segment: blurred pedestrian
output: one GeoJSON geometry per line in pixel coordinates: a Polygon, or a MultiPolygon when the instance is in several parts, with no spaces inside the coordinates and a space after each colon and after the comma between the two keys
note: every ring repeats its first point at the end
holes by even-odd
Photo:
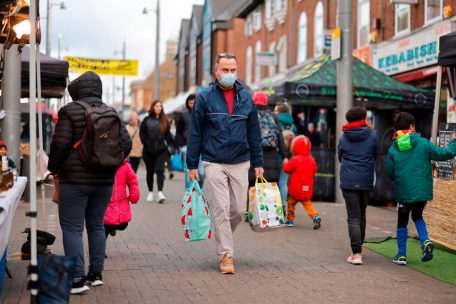
{"type": "Polygon", "coordinates": [[[132,149],[128,158],[129,163],[130,162],[131,166],[135,173],[136,173],[142,157],[142,153],[143,147],[140,137],[139,133],[140,127],[140,123],[137,111],[132,111],[129,123],[126,126],[126,128],[132,141],[132,149]]]}
{"type": "MultiPolygon", "coordinates": [[[[181,150],[184,163],[186,163],[187,151],[187,147],[188,131],[190,123],[191,115],[192,109],[193,111],[196,95],[191,93],[186,100],[186,110],[183,111],[177,121],[175,141],[177,146],[179,146],[181,150]]],[[[204,177],[204,167],[201,158],[198,165],[199,179],[199,183],[201,188],[203,187],[204,177]]],[[[188,189],[191,184],[189,177],[188,170],[185,165],[185,188],[188,189]]]]}
{"type": "Polygon", "coordinates": [[[164,177],[165,164],[172,151],[174,143],[170,130],[170,123],[163,111],[163,106],[161,100],[155,100],[150,107],[149,114],[140,125],[140,137],[143,144],[143,158],[145,162],[147,171],[146,175],[147,185],[149,191],[146,200],[150,202],[154,201],[153,185],[155,173],[157,177],[158,195],[158,203],[163,203],[167,199],[163,193],[164,182],[165,176],[164,177]]]}
{"type": "Polygon", "coordinates": [[[261,140],[257,111],[250,95],[236,80],[237,68],[237,59],[233,53],[222,53],[217,56],[214,71],[217,80],[197,95],[189,129],[187,163],[190,180],[199,179],[198,165],[201,154],[206,175],[205,188],[213,217],[217,253],[220,260],[220,273],[234,273],[233,254],[233,233],[242,219],[242,214],[247,197],[248,185],[248,171],[251,165],[254,169],[256,177],[263,177],[263,160],[261,140]]]}
{"type": "Polygon", "coordinates": [[[363,262],[363,246],[365,238],[366,222],[366,210],[369,200],[370,191],[374,188],[374,167],[377,156],[377,135],[367,126],[366,115],[366,109],[359,107],[354,107],[347,112],[345,116],[348,123],[343,125],[343,134],[340,139],[338,146],[338,159],[341,164],[340,171],[340,186],[346,204],[348,228],[352,252],[346,261],[352,264],[360,266],[363,262]]]}
{"type": "Polygon", "coordinates": [[[393,262],[399,265],[407,265],[407,245],[408,229],[407,229],[410,213],[415,225],[421,244],[422,253],[421,262],[427,262],[433,259],[433,252],[434,246],[429,238],[425,222],[423,218],[423,212],[428,201],[433,200],[433,184],[431,160],[438,161],[445,161],[456,157],[456,145],[455,134],[453,134],[453,139],[447,148],[441,148],[436,146],[426,138],[421,137],[415,130],[415,120],[414,116],[406,112],[395,111],[393,115],[394,127],[396,131],[393,136],[393,142],[388,151],[386,162],[386,174],[395,182],[396,188],[396,198],[398,214],[397,233],[397,241],[398,251],[397,255],[393,258],[393,262]]]}
{"type": "MultiPolygon", "coordinates": [[[[7,158],[8,163],[8,167],[12,169],[16,169],[16,166],[14,162],[7,154],[7,147],[5,142],[1,141],[0,142],[0,157],[6,156],[7,158]]],[[[1,158],[0,160],[1,162],[1,158]]]]}

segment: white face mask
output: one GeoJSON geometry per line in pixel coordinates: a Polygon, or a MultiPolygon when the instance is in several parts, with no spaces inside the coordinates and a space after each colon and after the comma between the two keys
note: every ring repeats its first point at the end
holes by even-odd
{"type": "Polygon", "coordinates": [[[229,88],[233,86],[237,78],[236,74],[234,73],[225,73],[227,74],[222,74],[220,78],[220,84],[224,87],[229,88]]]}

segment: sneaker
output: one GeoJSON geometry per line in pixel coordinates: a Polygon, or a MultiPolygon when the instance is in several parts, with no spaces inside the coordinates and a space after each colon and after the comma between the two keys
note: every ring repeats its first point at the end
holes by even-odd
{"type": "Polygon", "coordinates": [[[101,273],[89,273],[86,278],[87,283],[94,287],[96,286],[100,286],[104,284],[102,280],[102,276],[101,273]]]}
{"type": "Polygon", "coordinates": [[[84,278],[80,278],[73,282],[71,290],[71,294],[81,294],[91,289],[87,286],[86,287],[86,282],[84,278]]]}
{"type": "Polygon", "coordinates": [[[355,265],[361,265],[363,264],[362,257],[363,259],[362,254],[358,253],[357,254],[353,254],[351,255],[347,258],[347,262],[352,264],[355,265]]]}
{"type": "Polygon", "coordinates": [[[393,259],[393,263],[397,264],[398,265],[407,265],[407,260],[406,256],[395,256],[393,259]]]}
{"type": "Polygon", "coordinates": [[[159,190],[158,195],[158,203],[162,204],[163,203],[165,202],[166,198],[161,190],[160,192],[159,190]]]}
{"type": "Polygon", "coordinates": [[[234,269],[233,258],[225,254],[220,262],[220,272],[223,274],[234,274],[234,269]]]}
{"type": "Polygon", "coordinates": [[[432,260],[433,258],[433,253],[434,247],[433,243],[429,240],[426,240],[423,245],[422,247],[423,251],[423,254],[421,258],[422,262],[427,262],[432,260]]]}
{"type": "Polygon", "coordinates": [[[317,215],[316,214],[313,218],[314,227],[312,228],[315,230],[319,229],[321,226],[321,218],[317,215]]]}
{"type": "Polygon", "coordinates": [[[286,225],[288,227],[294,227],[294,222],[290,220],[287,220],[286,225]]]}
{"type": "Polygon", "coordinates": [[[146,199],[148,202],[153,202],[154,200],[154,194],[153,192],[149,192],[146,199]]]}

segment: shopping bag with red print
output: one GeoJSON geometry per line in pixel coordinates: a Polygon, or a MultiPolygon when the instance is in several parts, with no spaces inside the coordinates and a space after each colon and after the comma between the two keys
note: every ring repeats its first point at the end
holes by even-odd
{"type": "Polygon", "coordinates": [[[186,241],[196,241],[209,239],[211,236],[211,215],[208,204],[201,189],[197,180],[195,179],[189,188],[185,192],[182,202],[181,222],[185,235],[186,241]]]}

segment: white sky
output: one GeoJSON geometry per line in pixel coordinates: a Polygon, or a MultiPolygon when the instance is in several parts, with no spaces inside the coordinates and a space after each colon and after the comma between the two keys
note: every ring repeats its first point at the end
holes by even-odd
{"type": "MultiPolygon", "coordinates": [[[[57,57],[58,51],[58,35],[62,34],[62,56],[73,56],[101,58],[121,59],[122,42],[126,40],[126,59],[139,59],[139,77],[126,77],[127,87],[130,81],[143,78],[153,70],[155,62],[155,42],[156,20],[155,14],[152,10],[146,15],[142,14],[143,8],[155,9],[157,0],[63,0],[67,9],[62,11],[58,5],[61,1],[54,0],[51,17],[51,35],[52,56],[57,57]]],[[[190,18],[193,4],[204,4],[204,0],[160,0],[161,12],[160,48],[161,60],[164,59],[166,40],[171,37],[178,38],[181,18],[190,18]]],[[[43,53],[45,52],[46,38],[46,0],[40,0],[40,10],[42,34],[41,48],[43,53]]],[[[106,75],[103,79],[103,89],[111,91],[113,77],[106,75]]],[[[121,87],[121,77],[116,77],[116,86],[121,87]]],[[[122,92],[118,90],[116,100],[120,100],[122,92]]],[[[70,81],[78,75],[70,74],[70,81]]]]}

